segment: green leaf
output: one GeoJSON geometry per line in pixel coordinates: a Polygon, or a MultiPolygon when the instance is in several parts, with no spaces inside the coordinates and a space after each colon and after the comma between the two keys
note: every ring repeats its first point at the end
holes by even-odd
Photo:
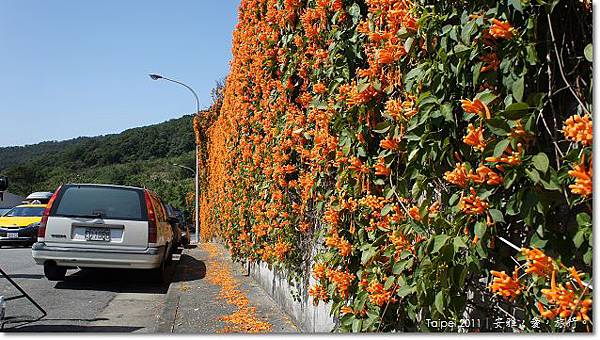
{"type": "Polygon", "coordinates": [[[404,46],[406,53],[409,53],[414,41],[414,38],[412,37],[410,37],[406,39],[404,46]]]}
{"type": "Polygon", "coordinates": [[[549,160],[546,154],[544,153],[538,153],[537,155],[533,156],[532,160],[534,167],[543,173],[546,173],[548,169],[549,164],[549,160]]]}
{"type": "Polygon", "coordinates": [[[509,4],[514,7],[517,11],[522,12],[523,8],[522,10],[521,0],[509,0],[509,4]]]}
{"type": "Polygon", "coordinates": [[[497,95],[496,95],[489,90],[485,90],[485,91],[478,93],[475,98],[480,100],[486,104],[487,105],[488,105],[497,98],[497,95]]]}
{"type": "Polygon", "coordinates": [[[475,235],[477,235],[480,239],[483,238],[487,230],[487,226],[485,222],[477,222],[475,225],[475,235]]]}
{"type": "Polygon", "coordinates": [[[361,259],[361,264],[366,264],[377,252],[377,248],[373,247],[369,245],[369,247],[365,250],[362,252],[361,259]]]}
{"type": "Polygon", "coordinates": [[[510,139],[504,139],[497,143],[494,149],[493,156],[494,157],[498,157],[502,155],[507,147],[510,143],[510,139]]]}
{"type": "Polygon", "coordinates": [[[524,88],[524,77],[521,77],[513,83],[512,88],[512,92],[513,96],[517,102],[521,102],[523,98],[524,88]]]}
{"type": "Polygon", "coordinates": [[[561,188],[559,183],[554,179],[548,180],[550,181],[545,181],[544,179],[540,179],[540,181],[545,189],[547,190],[554,191],[562,191],[562,188],[561,188]]]}
{"type": "Polygon", "coordinates": [[[520,103],[514,103],[507,106],[503,112],[502,115],[508,119],[515,120],[523,117],[527,112],[529,108],[529,104],[522,102],[518,102],[520,103]]]}
{"type": "Polygon", "coordinates": [[[588,265],[590,265],[592,261],[593,257],[593,253],[591,249],[589,251],[584,254],[583,259],[584,263],[588,265]]]}
{"type": "Polygon", "coordinates": [[[494,222],[505,222],[501,211],[496,209],[490,209],[489,212],[494,222]]]}
{"type": "Polygon", "coordinates": [[[543,249],[546,244],[548,241],[541,238],[537,232],[535,233],[534,233],[530,241],[530,247],[534,247],[536,248],[543,249]]]}
{"type": "Polygon", "coordinates": [[[505,136],[509,133],[511,129],[509,125],[504,118],[493,118],[489,120],[486,123],[491,132],[499,136],[505,136]]]}
{"type": "Polygon", "coordinates": [[[506,189],[510,188],[516,179],[517,177],[517,172],[515,171],[507,171],[504,177],[504,186],[506,189]]]}
{"type": "Polygon", "coordinates": [[[440,290],[436,295],[434,304],[436,308],[440,314],[444,315],[444,299],[443,292],[440,290]]]}
{"type": "Polygon", "coordinates": [[[398,289],[396,294],[400,297],[404,297],[410,294],[414,291],[414,288],[408,285],[404,284],[405,285],[400,285],[398,289]]]}
{"type": "Polygon", "coordinates": [[[576,248],[580,248],[580,247],[584,241],[584,230],[579,230],[575,235],[573,238],[573,241],[576,247],[576,248]]]}
{"type": "Polygon", "coordinates": [[[382,208],[381,212],[381,216],[386,216],[390,211],[392,207],[392,205],[391,204],[387,204],[382,208]]]}
{"type": "Polygon", "coordinates": [[[353,333],[357,333],[361,331],[362,329],[362,324],[363,320],[361,319],[355,319],[352,323],[352,331],[353,333]]]}
{"type": "Polygon", "coordinates": [[[466,46],[463,44],[458,44],[454,47],[454,51],[457,55],[458,54],[468,51],[470,48],[466,46]]]}
{"type": "Polygon", "coordinates": [[[576,219],[577,222],[579,227],[586,226],[591,226],[592,222],[590,215],[584,212],[580,212],[582,213],[577,214],[576,219]]]}
{"type": "Polygon", "coordinates": [[[458,252],[460,248],[468,248],[468,247],[464,241],[463,238],[463,236],[456,236],[454,239],[453,243],[454,247],[454,252],[456,253],[458,252]]]}
{"type": "Polygon", "coordinates": [[[541,179],[539,173],[534,169],[525,169],[525,172],[528,177],[532,180],[532,182],[536,184],[540,182],[541,179]]]}
{"type": "Polygon", "coordinates": [[[401,261],[394,263],[392,270],[393,274],[395,274],[397,275],[401,273],[404,268],[404,263],[401,261]]]}
{"type": "Polygon", "coordinates": [[[592,62],[593,62],[593,47],[591,43],[587,45],[586,46],[584,50],[584,55],[587,61],[592,62]]]}
{"type": "Polygon", "coordinates": [[[391,128],[391,124],[389,122],[385,121],[378,124],[377,125],[373,130],[373,131],[377,133],[382,134],[386,132],[391,128]]]}
{"type": "Polygon", "coordinates": [[[435,235],[433,239],[433,247],[431,252],[433,253],[437,253],[446,243],[447,241],[450,237],[447,235],[435,235]]]}

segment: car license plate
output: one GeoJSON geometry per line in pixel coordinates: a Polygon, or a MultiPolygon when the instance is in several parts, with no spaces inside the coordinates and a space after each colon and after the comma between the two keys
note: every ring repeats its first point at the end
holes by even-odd
{"type": "Polygon", "coordinates": [[[86,228],[85,233],[85,240],[88,241],[99,241],[110,242],[111,239],[110,234],[110,229],[104,228],[86,228]]]}
{"type": "Polygon", "coordinates": [[[18,232],[8,232],[7,235],[8,238],[18,238],[19,236],[18,232]]]}

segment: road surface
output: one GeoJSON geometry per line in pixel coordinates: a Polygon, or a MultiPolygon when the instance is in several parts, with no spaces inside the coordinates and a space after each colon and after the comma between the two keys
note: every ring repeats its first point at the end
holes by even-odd
{"type": "MultiPolygon", "coordinates": [[[[43,267],[35,264],[32,258],[30,248],[4,247],[0,248],[0,267],[7,273],[47,311],[48,315],[40,321],[33,322],[27,321],[37,319],[41,313],[25,298],[8,301],[3,332],[125,332],[150,333],[155,331],[158,316],[163,306],[168,286],[151,283],[152,279],[147,271],[133,270],[92,269],[84,270],[74,269],[67,272],[66,280],[61,282],[48,281],[43,274],[43,267]]],[[[19,295],[18,291],[5,279],[0,276],[0,294],[6,297],[19,295]]]]}

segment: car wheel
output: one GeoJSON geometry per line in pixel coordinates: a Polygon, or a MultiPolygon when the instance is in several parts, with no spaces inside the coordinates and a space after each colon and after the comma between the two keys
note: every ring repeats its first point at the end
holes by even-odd
{"type": "Polygon", "coordinates": [[[168,279],[167,267],[166,262],[167,261],[163,260],[158,268],[153,269],[153,278],[155,282],[159,284],[163,284],[167,283],[168,279]]]}
{"type": "Polygon", "coordinates": [[[67,268],[58,266],[56,264],[52,263],[53,264],[44,264],[44,274],[47,279],[51,281],[60,281],[65,279],[67,268]]]}

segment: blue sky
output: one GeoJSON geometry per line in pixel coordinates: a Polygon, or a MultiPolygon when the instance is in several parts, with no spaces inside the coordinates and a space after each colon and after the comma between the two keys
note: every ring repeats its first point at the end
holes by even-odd
{"type": "Polygon", "coordinates": [[[0,146],[23,145],[49,140],[57,140],[119,132],[129,128],[161,122],[195,111],[195,102],[192,95],[183,87],[164,81],[151,81],[147,73],[158,73],[188,83],[198,92],[202,108],[210,105],[210,91],[217,79],[222,79],[227,75],[231,53],[232,32],[237,21],[238,0],[100,0],[92,1],[70,0],[0,0],[0,146]]]}

